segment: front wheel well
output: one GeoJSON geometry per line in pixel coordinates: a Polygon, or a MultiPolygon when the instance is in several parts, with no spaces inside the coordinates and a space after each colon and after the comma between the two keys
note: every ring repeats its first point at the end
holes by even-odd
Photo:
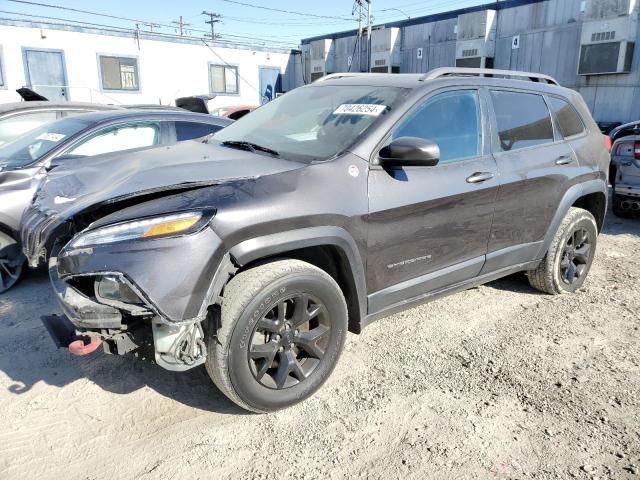
{"type": "Polygon", "coordinates": [[[607,200],[605,194],[601,192],[596,192],[582,196],[573,203],[572,207],[581,208],[590,212],[594,216],[598,228],[598,232],[601,232],[604,222],[607,200]]]}
{"type": "Polygon", "coordinates": [[[320,245],[282,252],[275,255],[258,259],[242,266],[236,273],[279,259],[295,259],[309,263],[328,273],[338,284],[346,300],[348,311],[348,330],[353,333],[360,333],[362,328],[361,315],[358,294],[352,270],[347,256],[340,248],[332,245],[320,245]]]}

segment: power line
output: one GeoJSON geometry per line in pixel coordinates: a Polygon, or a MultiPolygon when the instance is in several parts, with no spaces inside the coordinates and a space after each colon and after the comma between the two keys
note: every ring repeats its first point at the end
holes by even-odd
{"type": "MultiPolygon", "coordinates": [[[[127,30],[131,30],[126,27],[121,27],[103,24],[68,19],[57,17],[39,15],[10,11],[0,10],[0,13],[5,14],[16,15],[34,18],[49,20],[56,20],[66,22],[70,22],[82,25],[86,25],[91,27],[110,28],[127,30]]],[[[20,20],[25,21],[22,19],[15,19],[20,20]]],[[[157,33],[156,31],[151,33],[157,33]]]]}
{"type": "Polygon", "coordinates": [[[327,21],[327,22],[292,20],[285,19],[275,20],[271,20],[255,19],[234,17],[225,15],[225,21],[234,21],[244,23],[279,26],[281,27],[285,22],[287,28],[298,27],[321,26],[331,26],[344,25],[344,22],[340,21],[327,21]]]}
{"type": "MultiPolygon", "coordinates": [[[[410,15],[413,18],[441,12],[442,11],[450,11],[469,4],[468,0],[445,0],[447,1],[434,2],[427,6],[406,9],[406,5],[402,5],[398,7],[405,7],[402,13],[406,16],[410,15]]],[[[388,13],[386,14],[380,15],[375,19],[383,22],[387,19],[395,17],[398,16],[392,13],[388,13]]],[[[408,5],[424,5],[424,1],[408,5]]],[[[477,4],[485,3],[484,1],[478,0],[477,4]]],[[[399,10],[396,8],[390,8],[384,10],[399,10]]]]}
{"type": "Polygon", "coordinates": [[[147,25],[162,26],[173,28],[173,26],[154,22],[150,22],[143,20],[118,16],[102,13],[68,7],[24,0],[8,0],[9,2],[29,5],[43,7],[59,9],[69,11],[108,18],[135,22],[147,25]]]}
{"type": "MultiPolygon", "coordinates": [[[[150,33],[159,33],[153,31],[153,27],[165,27],[174,30],[177,26],[140,19],[137,19],[112,15],[65,7],[43,3],[24,0],[8,0],[16,3],[34,5],[62,10],[88,14],[103,17],[134,22],[140,25],[150,27],[150,33]]],[[[130,31],[125,27],[116,27],[112,25],[74,20],[64,18],[41,15],[25,14],[27,13],[5,11],[5,13],[10,14],[30,17],[56,20],[66,22],[70,22],[95,27],[124,29],[130,31]]],[[[281,41],[276,40],[277,37],[268,39],[248,36],[242,38],[251,39],[253,38],[270,43],[278,44],[285,44],[292,47],[293,42],[285,39],[281,41]]],[[[210,31],[195,28],[188,28],[189,32],[196,32],[206,34],[210,31]]],[[[189,25],[183,21],[183,27],[189,25]]],[[[133,33],[140,29],[132,29],[133,33]]],[[[219,38],[221,34],[215,34],[219,38]]]]}
{"type": "MultiPolygon", "coordinates": [[[[4,11],[0,11],[0,13],[4,13],[23,16],[40,19],[44,18],[46,20],[37,20],[37,23],[47,25],[72,27],[83,26],[93,27],[116,33],[126,33],[136,35],[142,33],[151,35],[162,38],[171,38],[182,39],[189,38],[195,40],[201,40],[196,37],[187,37],[161,32],[147,31],[138,29],[102,24],[52,17],[4,11]]],[[[218,43],[230,45],[238,45],[250,47],[261,46],[271,46],[274,48],[293,48],[294,44],[290,43],[273,41],[273,40],[255,37],[236,35],[218,35],[218,43]],[[224,39],[229,38],[229,40],[224,39]]],[[[17,21],[24,21],[24,19],[3,17],[0,20],[17,21]]]]}
{"type": "Polygon", "coordinates": [[[321,18],[348,21],[353,21],[352,18],[333,16],[321,15],[305,12],[286,10],[274,8],[242,2],[235,0],[221,0],[227,3],[230,3],[248,7],[277,12],[308,17],[321,18]]]}

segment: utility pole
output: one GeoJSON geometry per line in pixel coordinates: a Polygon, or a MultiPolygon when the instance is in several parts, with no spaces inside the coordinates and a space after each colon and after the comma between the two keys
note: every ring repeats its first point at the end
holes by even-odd
{"type": "Polygon", "coordinates": [[[211,38],[214,42],[216,37],[215,32],[215,24],[221,21],[222,15],[220,14],[204,11],[203,10],[202,15],[206,15],[210,17],[211,18],[207,21],[205,23],[209,24],[211,28],[211,38]]]}
{"type": "Polygon", "coordinates": [[[150,32],[153,33],[154,31],[154,27],[160,27],[162,26],[157,24],[151,23],[142,23],[142,25],[148,27],[150,32]]]}
{"type": "Polygon", "coordinates": [[[357,36],[355,41],[354,52],[352,56],[351,65],[349,65],[348,69],[350,72],[355,60],[355,55],[357,52],[358,64],[358,69],[362,70],[361,62],[362,44],[362,30],[363,8],[363,4],[364,0],[354,0],[354,4],[352,10],[352,16],[357,12],[358,20],[358,31],[357,36]]]}
{"type": "MultiPolygon", "coordinates": [[[[364,16],[364,4],[367,3],[367,41],[369,46],[367,50],[368,52],[368,58],[370,55],[370,48],[371,26],[372,21],[371,8],[371,4],[372,0],[355,0],[354,6],[352,11],[352,15],[357,9],[358,15],[358,35],[356,40],[358,47],[357,49],[358,53],[358,68],[362,71],[361,59],[362,57],[362,46],[363,28],[362,23],[364,16]]],[[[368,72],[370,69],[370,58],[366,59],[365,66],[368,72]]]]}
{"type": "Polygon", "coordinates": [[[179,16],[179,21],[173,21],[170,23],[177,24],[179,29],[179,35],[184,37],[185,33],[184,27],[192,25],[189,23],[185,23],[183,20],[183,16],[179,16]]]}
{"type": "Polygon", "coordinates": [[[371,40],[372,24],[372,0],[366,0],[367,6],[367,39],[368,43],[367,62],[367,71],[369,72],[371,67],[370,62],[371,64],[371,52],[372,44],[371,40]]]}

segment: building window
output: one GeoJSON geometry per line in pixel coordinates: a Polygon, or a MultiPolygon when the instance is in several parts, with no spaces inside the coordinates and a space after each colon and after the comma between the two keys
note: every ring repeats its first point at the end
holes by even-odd
{"type": "Polygon", "coordinates": [[[212,64],[209,66],[210,72],[210,87],[211,93],[218,94],[238,94],[238,67],[226,65],[216,65],[212,64]]]}
{"type": "Polygon", "coordinates": [[[99,57],[102,87],[103,90],[114,90],[135,91],[139,91],[139,86],[138,63],[137,58],[131,57],[121,57],[100,55],[99,57]]]}

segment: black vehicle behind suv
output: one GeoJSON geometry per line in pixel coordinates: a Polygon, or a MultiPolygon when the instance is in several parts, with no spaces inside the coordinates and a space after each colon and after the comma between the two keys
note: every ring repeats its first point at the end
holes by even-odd
{"type": "Polygon", "coordinates": [[[307,398],[321,386],[336,365],[348,331],[359,333],[369,322],[411,306],[519,271],[527,271],[532,286],[551,295],[575,291],[583,284],[591,265],[606,209],[608,154],[605,142],[580,95],[543,75],[492,70],[440,69],[425,75],[335,74],[284,95],[214,135],[207,144],[190,143],[130,154],[130,169],[97,176],[91,171],[54,172],[25,216],[22,235],[25,253],[33,266],[49,255],[50,275],[65,317],[47,317],[44,322],[60,344],[81,355],[103,346],[108,353],[150,352],[162,367],[181,371],[204,363],[217,386],[238,405],[258,413],[285,407],[307,398]]]}

